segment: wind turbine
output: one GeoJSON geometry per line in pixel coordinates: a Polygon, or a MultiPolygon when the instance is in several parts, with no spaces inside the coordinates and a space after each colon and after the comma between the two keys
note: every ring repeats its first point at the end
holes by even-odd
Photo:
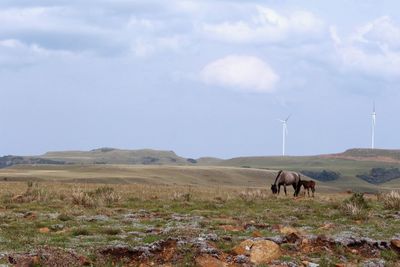
{"type": "Polygon", "coordinates": [[[371,115],[372,117],[372,127],[371,131],[372,129],[371,140],[371,148],[374,149],[375,143],[375,131],[376,119],[375,102],[373,104],[373,111],[371,115]]]}
{"type": "Polygon", "coordinates": [[[288,133],[287,127],[287,123],[291,115],[290,115],[285,119],[284,120],[280,119],[279,120],[282,124],[282,156],[285,156],[285,149],[286,141],[286,137],[288,133]]]}

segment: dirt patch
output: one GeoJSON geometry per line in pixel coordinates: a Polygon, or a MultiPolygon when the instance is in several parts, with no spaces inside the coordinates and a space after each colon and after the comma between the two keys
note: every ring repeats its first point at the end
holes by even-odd
{"type": "Polygon", "coordinates": [[[18,266],[56,266],[61,267],[90,265],[90,261],[86,257],[79,255],[75,252],[71,250],[65,250],[60,248],[48,247],[44,247],[39,249],[33,253],[13,254],[9,255],[8,258],[9,263],[18,266]]]}

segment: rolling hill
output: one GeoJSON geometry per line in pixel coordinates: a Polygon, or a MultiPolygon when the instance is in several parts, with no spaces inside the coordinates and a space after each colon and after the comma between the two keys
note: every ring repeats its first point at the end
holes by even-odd
{"type": "MultiPolygon", "coordinates": [[[[237,180],[232,179],[232,185],[252,185],[246,177],[252,177],[253,171],[259,171],[274,172],[281,169],[298,171],[309,177],[317,180],[326,187],[364,191],[375,191],[381,188],[400,188],[400,179],[397,175],[400,171],[400,150],[368,149],[350,149],[342,153],[311,156],[291,156],[241,157],[224,160],[210,157],[195,159],[190,159],[178,156],[174,152],[145,149],[139,150],[126,150],[111,148],[101,148],[88,151],[71,151],[49,152],[39,156],[24,157],[18,156],[6,156],[0,158],[0,167],[8,167],[0,172],[0,177],[16,178],[20,179],[28,177],[39,179],[61,173],[75,174],[74,179],[85,179],[89,172],[93,174],[89,177],[99,178],[91,181],[100,181],[107,182],[108,177],[120,182],[129,181],[140,181],[144,183],[169,183],[184,182],[183,177],[187,178],[187,184],[208,183],[212,185],[221,183],[225,184],[229,177],[237,177],[238,171],[246,173],[237,180]],[[208,170],[214,171],[207,176],[203,175],[208,170]],[[125,175],[119,176],[122,170],[125,175]],[[56,168],[56,172],[50,168],[56,168]]],[[[60,179],[67,179],[65,175],[61,175],[60,179]]]]}

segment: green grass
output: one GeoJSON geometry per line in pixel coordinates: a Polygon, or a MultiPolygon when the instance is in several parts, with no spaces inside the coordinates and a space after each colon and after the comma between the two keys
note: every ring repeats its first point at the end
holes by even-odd
{"type": "MultiPolygon", "coordinates": [[[[28,202],[15,203],[5,198],[0,204],[1,225],[0,230],[0,251],[10,251],[29,252],[41,246],[68,248],[76,250],[85,255],[91,255],[103,247],[115,244],[125,244],[133,246],[148,244],[171,237],[189,240],[205,234],[216,234],[219,240],[210,242],[222,252],[232,255],[232,248],[245,239],[252,238],[253,232],[258,230],[264,238],[280,235],[278,225],[294,227],[306,235],[312,234],[333,236],[344,231],[354,231],[355,234],[381,240],[388,240],[398,232],[398,221],[391,219],[396,211],[384,207],[376,197],[368,195],[362,201],[359,197],[344,193],[326,194],[317,194],[315,198],[276,197],[267,192],[249,200],[240,197],[241,189],[228,187],[220,189],[196,187],[189,188],[192,196],[189,201],[177,201],[172,196],[173,192],[186,193],[189,189],[185,187],[146,187],[139,185],[117,185],[111,189],[96,185],[86,186],[85,192],[98,192],[111,191],[121,195],[121,201],[107,205],[99,205],[90,208],[73,204],[70,195],[73,189],[64,184],[40,183],[35,185],[54,197],[43,200],[32,199],[28,202]],[[364,208],[368,215],[362,218],[355,218],[341,211],[340,206],[347,201],[359,203],[364,201],[368,204],[364,208]],[[222,230],[221,225],[239,226],[263,224],[261,228],[250,228],[236,232],[222,230]],[[231,196],[222,200],[217,198],[222,191],[231,196]],[[46,234],[38,232],[41,227],[47,227],[52,230],[46,234]],[[91,220],[95,215],[106,215],[105,220],[91,220]],[[333,224],[333,228],[322,228],[327,223],[333,224]],[[137,191],[142,191],[141,196],[135,196],[137,191]],[[154,191],[158,193],[158,198],[153,198],[154,191]],[[62,224],[61,229],[52,226],[62,224]],[[25,216],[32,213],[36,216],[25,216]],[[62,194],[63,200],[59,201],[62,194]]],[[[359,260],[361,256],[349,254],[344,247],[334,247],[330,253],[318,252],[302,256],[321,258],[320,266],[339,263],[340,255],[344,255],[351,261],[359,260]]],[[[195,254],[195,247],[188,243],[182,248],[184,251],[178,266],[186,262],[193,265],[195,254]]],[[[280,245],[283,251],[282,261],[290,261],[297,257],[293,254],[298,248],[293,244],[280,245]]],[[[13,189],[17,195],[26,191],[26,183],[3,184],[3,194],[13,189]]],[[[393,263],[396,259],[392,251],[382,251],[382,257],[393,263]]]]}

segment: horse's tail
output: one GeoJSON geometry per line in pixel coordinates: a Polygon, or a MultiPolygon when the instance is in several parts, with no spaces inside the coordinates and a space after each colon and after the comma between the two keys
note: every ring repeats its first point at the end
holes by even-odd
{"type": "Polygon", "coordinates": [[[277,175],[275,180],[274,184],[276,184],[277,180],[283,171],[284,170],[280,170],[277,175]]]}

